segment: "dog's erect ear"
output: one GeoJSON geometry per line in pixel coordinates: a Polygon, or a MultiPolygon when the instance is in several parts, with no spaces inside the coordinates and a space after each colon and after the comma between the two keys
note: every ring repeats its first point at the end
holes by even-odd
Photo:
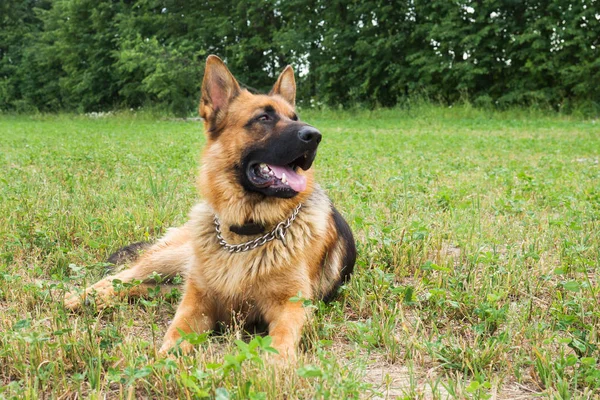
{"type": "Polygon", "coordinates": [[[217,120],[220,112],[226,109],[229,104],[240,92],[240,87],[238,83],[231,73],[220,58],[214,55],[209,55],[207,59],[202,86],[200,106],[199,107],[200,116],[206,120],[217,120]]]}
{"type": "Polygon", "coordinates": [[[293,106],[295,106],[296,89],[296,85],[294,76],[294,72],[291,66],[289,64],[283,71],[280,75],[269,94],[270,95],[276,94],[281,96],[293,106]]]}

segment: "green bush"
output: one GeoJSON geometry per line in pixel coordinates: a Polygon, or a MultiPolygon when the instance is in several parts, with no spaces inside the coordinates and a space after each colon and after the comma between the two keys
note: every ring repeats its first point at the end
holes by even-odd
{"type": "Polygon", "coordinates": [[[52,110],[94,111],[155,105],[176,114],[187,115],[196,108],[204,59],[210,52],[221,56],[244,85],[262,91],[268,90],[278,72],[289,63],[298,70],[299,103],[304,106],[393,106],[415,97],[450,104],[464,101],[484,107],[530,106],[591,115],[600,113],[600,15],[593,0],[574,2],[559,0],[518,2],[497,0],[448,2],[444,0],[388,2],[381,0],[359,1],[292,0],[284,2],[265,1],[254,4],[238,1],[185,2],[178,0],[4,0],[0,6],[0,110],[52,110]]]}

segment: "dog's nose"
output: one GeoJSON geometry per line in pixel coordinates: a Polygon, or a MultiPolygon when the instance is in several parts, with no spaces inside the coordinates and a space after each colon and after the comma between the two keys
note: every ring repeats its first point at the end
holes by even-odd
{"type": "Polygon", "coordinates": [[[319,144],[321,140],[322,136],[320,132],[316,128],[309,126],[303,126],[298,132],[298,136],[301,141],[311,144],[319,144]]]}

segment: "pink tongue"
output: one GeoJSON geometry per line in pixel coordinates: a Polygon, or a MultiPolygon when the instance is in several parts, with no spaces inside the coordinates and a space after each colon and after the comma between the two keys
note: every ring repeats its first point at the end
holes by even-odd
{"type": "Polygon", "coordinates": [[[296,173],[292,168],[285,166],[277,166],[268,164],[268,165],[274,173],[277,178],[281,179],[284,172],[285,173],[288,185],[296,192],[303,192],[306,188],[306,178],[303,176],[296,173]]]}

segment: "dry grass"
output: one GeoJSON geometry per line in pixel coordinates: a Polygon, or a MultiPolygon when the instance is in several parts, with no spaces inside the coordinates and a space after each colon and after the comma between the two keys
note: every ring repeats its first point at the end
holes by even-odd
{"type": "Polygon", "coordinates": [[[162,297],[121,304],[99,313],[91,307],[79,314],[70,314],[60,304],[63,291],[97,280],[105,271],[104,257],[122,244],[157,237],[170,226],[182,223],[195,200],[194,179],[202,137],[199,121],[163,120],[137,115],[119,115],[96,119],[68,116],[0,117],[0,398],[310,398],[553,398],[599,398],[600,385],[598,334],[600,326],[598,271],[600,260],[600,123],[525,113],[487,113],[466,108],[451,109],[424,107],[415,110],[348,113],[304,112],[303,118],[323,130],[324,139],[317,161],[320,181],[355,230],[359,251],[357,273],[332,305],[317,304],[317,318],[305,331],[302,357],[297,367],[280,368],[261,355],[269,344],[259,337],[246,337],[237,329],[206,338],[197,336],[199,350],[195,355],[174,360],[157,358],[155,350],[176,306],[162,297]]]}

